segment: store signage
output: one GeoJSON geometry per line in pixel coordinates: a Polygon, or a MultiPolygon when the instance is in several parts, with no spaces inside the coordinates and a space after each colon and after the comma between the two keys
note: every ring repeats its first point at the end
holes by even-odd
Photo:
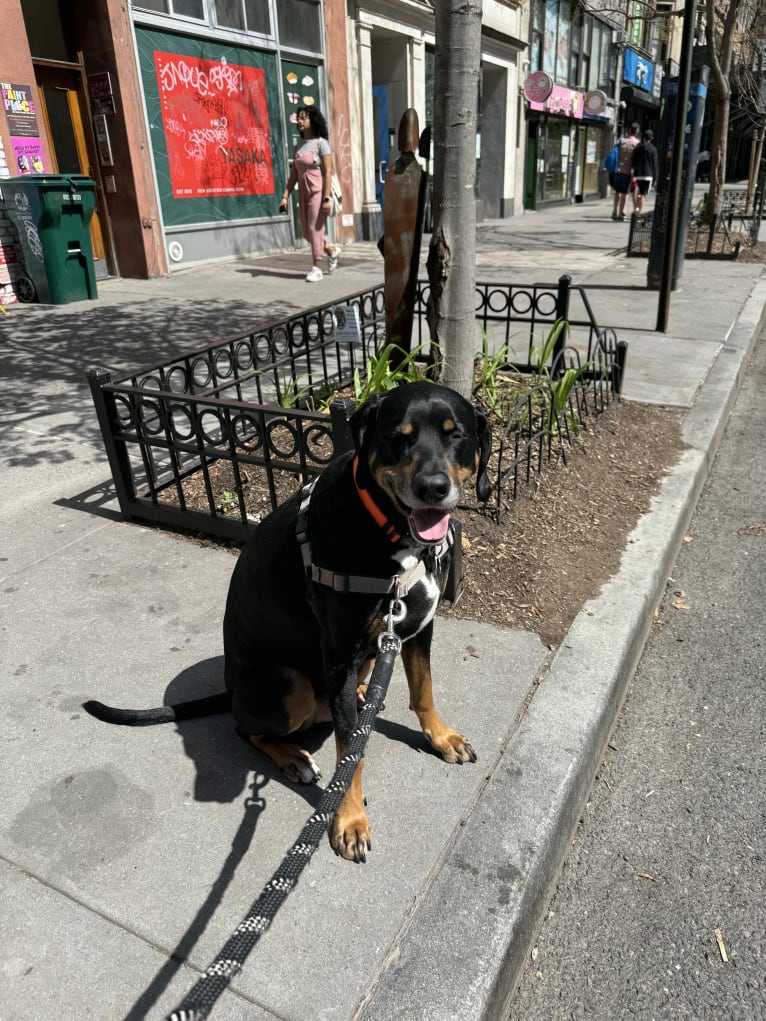
{"type": "Polygon", "coordinates": [[[109,72],[101,72],[88,75],[88,87],[91,104],[91,112],[96,116],[115,113],[114,97],[109,72]]]}
{"type": "Polygon", "coordinates": [[[607,97],[605,92],[601,90],[591,90],[585,94],[584,108],[586,113],[592,116],[601,116],[605,113],[607,105],[607,97]]]}
{"type": "Polygon", "coordinates": [[[550,74],[541,70],[528,75],[525,81],[523,90],[525,98],[532,103],[544,103],[549,97],[554,87],[553,79],[550,74]]]}
{"type": "Polygon", "coordinates": [[[113,95],[110,76],[109,72],[101,72],[88,75],[88,84],[89,96],[92,101],[109,98],[113,95]]]}
{"type": "Polygon", "coordinates": [[[275,192],[265,71],[259,68],[227,63],[225,59],[214,61],[188,54],[153,51],[173,198],[178,199],[233,195],[269,195],[275,192]]]}
{"type": "Polygon", "coordinates": [[[42,142],[40,137],[31,87],[27,85],[8,83],[0,83],[4,110],[12,145],[17,174],[45,173],[42,142]]]}
{"type": "Polygon", "coordinates": [[[554,85],[548,98],[543,102],[530,101],[530,108],[534,110],[578,119],[582,119],[584,108],[584,93],[554,85]]]}
{"type": "Polygon", "coordinates": [[[652,91],[654,76],[654,65],[649,61],[641,56],[634,50],[627,48],[624,53],[623,74],[623,80],[648,92],[652,91]]]}

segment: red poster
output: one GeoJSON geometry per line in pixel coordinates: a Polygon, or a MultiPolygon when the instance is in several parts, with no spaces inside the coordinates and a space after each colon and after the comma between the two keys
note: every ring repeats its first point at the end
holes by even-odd
{"type": "Polygon", "coordinates": [[[265,76],[265,70],[176,54],[154,51],[154,57],[173,194],[174,199],[206,196],[273,194],[274,186],[265,76]]]}

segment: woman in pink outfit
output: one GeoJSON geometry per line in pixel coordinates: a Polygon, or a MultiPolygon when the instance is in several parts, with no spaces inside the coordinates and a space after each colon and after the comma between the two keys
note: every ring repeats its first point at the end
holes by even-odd
{"type": "Polygon", "coordinates": [[[328,256],[328,274],[335,270],[340,252],[339,246],[325,243],[325,229],[330,200],[333,160],[328,140],[328,130],[326,120],[319,110],[314,107],[298,107],[296,121],[302,141],[296,146],[292,166],[280,206],[280,212],[286,213],[288,198],[297,182],[299,218],[302,236],[311,245],[313,266],[305,278],[307,282],[316,282],[322,279],[321,261],[324,254],[328,256]]]}

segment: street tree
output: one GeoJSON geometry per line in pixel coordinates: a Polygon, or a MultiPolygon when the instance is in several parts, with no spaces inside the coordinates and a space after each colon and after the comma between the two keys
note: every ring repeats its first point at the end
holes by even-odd
{"type": "Polygon", "coordinates": [[[738,16],[746,0],[732,0],[719,4],[712,0],[706,0],[705,29],[707,56],[716,93],[711,150],[710,179],[707,206],[707,214],[711,219],[720,215],[725,177],[731,102],[731,88],[730,77],[738,16]]]}
{"type": "Polygon", "coordinates": [[[751,0],[740,15],[732,72],[730,78],[732,89],[732,104],[736,103],[736,109],[731,112],[731,119],[736,118],[736,123],[730,126],[730,136],[751,127],[752,135],[747,197],[747,211],[751,213],[763,151],[764,127],[766,120],[766,3],[762,0],[751,0]]]}
{"type": "MultiPolygon", "coordinates": [[[[754,133],[756,145],[763,132],[763,35],[766,18],[766,2],[759,0],[705,0],[705,31],[707,58],[711,71],[714,113],[710,179],[707,213],[712,218],[720,215],[727,163],[728,143],[731,128],[732,100],[735,85],[740,117],[749,119],[756,129],[754,133]]],[[[751,198],[760,158],[760,151],[756,149],[758,158],[751,160],[749,190],[751,198]]]]}
{"type": "Polygon", "coordinates": [[[437,372],[442,383],[469,397],[472,389],[474,360],[479,347],[475,308],[475,243],[476,221],[475,196],[477,112],[479,90],[482,0],[434,0],[435,26],[435,68],[433,130],[432,136],[434,160],[433,187],[433,227],[427,262],[430,287],[428,318],[432,341],[438,345],[437,372]]]}

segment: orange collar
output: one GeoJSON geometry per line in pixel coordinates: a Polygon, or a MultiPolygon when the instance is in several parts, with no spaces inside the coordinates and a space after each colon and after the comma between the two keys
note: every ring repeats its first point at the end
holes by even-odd
{"type": "Polygon", "coordinates": [[[375,502],[369,493],[366,489],[361,488],[357,480],[357,472],[359,461],[358,455],[355,455],[352,465],[354,483],[362,503],[365,508],[378,526],[383,529],[385,534],[392,543],[396,543],[400,541],[402,537],[375,502]]]}

